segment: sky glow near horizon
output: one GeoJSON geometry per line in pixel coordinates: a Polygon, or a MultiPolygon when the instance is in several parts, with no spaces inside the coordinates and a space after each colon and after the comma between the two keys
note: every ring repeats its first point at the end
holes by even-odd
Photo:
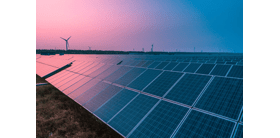
{"type": "Polygon", "coordinates": [[[191,0],[187,1],[179,0],[168,1],[164,0],[160,1],[141,0],[143,1],[131,0],[121,0],[117,1],[103,0],[83,0],[79,1],[69,0],[50,0],[46,1],[40,0],[36,0],[36,49],[65,49],[66,42],[59,37],[62,37],[66,39],[71,36],[69,40],[69,49],[75,49],[88,50],[90,45],[92,50],[105,50],[142,51],[142,47],[146,51],[150,51],[152,43],[154,46],[154,51],[168,51],[172,52],[177,50],[183,52],[194,52],[194,46],[196,52],[204,51],[202,52],[234,52],[243,53],[243,1],[237,1],[231,0],[227,1],[217,0],[207,1],[191,0]]]}

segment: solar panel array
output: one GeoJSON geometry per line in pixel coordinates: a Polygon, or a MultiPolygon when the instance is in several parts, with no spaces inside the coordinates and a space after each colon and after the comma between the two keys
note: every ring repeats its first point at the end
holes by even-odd
{"type": "Polygon", "coordinates": [[[235,54],[223,55],[198,55],[195,54],[191,55],[70,55],[36,56],[37,70],[37,74],[41,77],[71,62],[71,66],[56,74],[46,79],[50,83],[75,101],[112,128],[124,137],[233,137],[239,138],[243,136],[243,59],[242,55],[235,54]]]}

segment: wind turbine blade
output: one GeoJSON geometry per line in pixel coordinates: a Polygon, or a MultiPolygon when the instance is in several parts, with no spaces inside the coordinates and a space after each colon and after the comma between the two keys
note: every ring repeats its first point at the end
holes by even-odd
{"type": "Polygon", "coordinates": [[[71,37],[71,36],[67,39],[68,41],[71,37]]]}
{"type": "Polygon", "coordinates": [[[61,37],[60,38],[66,41],[67,40],[61,37]]]}

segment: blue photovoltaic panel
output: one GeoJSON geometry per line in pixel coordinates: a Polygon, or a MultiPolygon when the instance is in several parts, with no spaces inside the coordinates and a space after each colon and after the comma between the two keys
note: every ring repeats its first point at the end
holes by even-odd
{"type": "Polygon", "coordinates": [[[143,65],[141,66],[143,67],[147,67],[155,61],[148,61],[143,65]]]}
{"type": "Polygon", "coordinates": [[[211,70],[212,70],[215,65],[216,64],[202,64],[202,65],[196,72],[196,73],[205,74],[209,74],[211,70]]]}
{"type": "Polygon", "coordinates": [[[152,111],[143,121],[133,132],[129,137],[129,138],[133,138],[146,137],[155,138],[170,137],[173,132],[189,109],[169,102],[163,101],[161,101],[152,111]]]}
{"type": "Polygon", "coordinates": [[[114,82],[115,83],[125,86],[128,84],[138,76],[144,71],[147,69],[141,68],[134,68],[132,69],[127,73],[123,76],[114,82]]]}
{"type": "Polygon", "coordinates": [[[103,72],[96,77],[96,78],[103,79],[105,78],[120,68],[122,66],[118,66],[117,65],[113,66],[103,72]]]}
{"type": "Polygon", "coordinates": [[[182,71],[190,64],[188,63],[178,63],[180,64],[176,66],[173,70],[174,71],[182,71]]]}
{"type": "Polygon", "coordinates": [[[100,118],[104,121],[106,122],[108,121],[118,112],[130,101],[139,93],[125,89],[122,90],[122,91],[117,94],[105,104],[97,110],[94,113],[100,118]]]}
{"type": "Polygon", "coordinates": [[[122,67],[104,79],[111,82],[113,82],[125,74],[130,70],[133,68],[131,67],[126,67],[124,66],[122,67]]]}
{"type": "Polygon", "coordinates": [[[83,105],[85,107],[90,111],[93,112],[96,110],[102,105],[110,99],[122,89],[121,87],[113,86],[115,85],[111,85],[99,93],[94,97],[88,101],[88,102],[83,105]]]}
{"type": "Polygon", "coordinates": [[[77,97],[92,87],[96,85],[99,81],[100,80],[94,79],[91,80],[80,87],[72,92],[72,94],[71,92],[68,96],[73,99],[77,98],[77,97]]]}
{"type": "Polygon", "coordinates": [[[189,72],[193,73],[199,68],[201,64],[199,63],[192,63],[183,71],[185,72],[189,72]]]}
{"type": "Polygon", "coordinates": [[[149,111],[149,110],[160,100],[155,98],[141,94],[140,94],[129,104],[120,112],[109,122],[109,125],[113,127],[115,129],[120,133],[125,136],[136,126],[139,122],[149,111]]]}
{"type": "Polygon", "coordinates": [[[172,62],[166,66],[163,70],[171,70],[179,63],[175,62],[172,62]]]}
{"type": "Polygon", "coordinates": [[[238,118],[240,112],[243,105],[243,80],[241,79],[226,78],[220,77],[215,77],[206,90],[195,106],[195,107],[212,112],[231,118],[236,119],[238,118]]]}
{"type": "Polygon", "coordinates": [[[216,62],[216,64],[224,64],[226,62],[221,61],[220,62],[216,62]]]}
{"type": "Polygon", "coordinates": [[[140,66],[144,65],[144,63],[148,62],[146,61],[140,61],[137,65],[136,63],[136,67],[142,67],[140,66]]]}
{"type": "Polygon", "coordinates": [[[136,79],[128,85],[128,87],[142,91],[141,90],[144,88],[153,80],[163,71],[157,70],[148,69],[136,79]]]}
{"type": "Polygon", "coordinates": [[[212,72],[211,71],[211,75],[215,75],[224,76],[226,75],[231,66],[232,65],[216,65],[212,72]]]}
{"type": "Polygon", "coordinates": [[[88,101],[93,97],[103,90],[107,87],[109,86],[109,84],[102,82],[99,83],[89,89],[85,92],[80,95],[80,96],[75,99],[75,101],[82,105],[86,103],[88,101]]]}
{"type": "Polygon", "coordinates": [[[177,83],[165,97],[165,98],[182,103],[186,104],[191,106],[193,103],[197,98],[201,92],[208,82],[210,80],[211,76],[200,75],[196,74],[185,74],[181,80],[177,83]]]}
{"type": "Polygon", "coordinates": [[[243,138],[243,125],[239,124],[235,134],[234,138],[243,138]]]}
{"type": "Polygon", "coordinates": [[[130,66],[134,66],[138,64],[140,61],[136,61],[131,64],[130,65],[130,66]]]}
{"type": "Polygon", "coordinates": [[[226,64],[230,65],[234,65],[238,62],[226,62],[226,64]]]}
{"type": "Polygon", "coordinates": [[[68,95],[69,94],[78,88],[86,83],[92,79],[93,78],[88,77],[84,77],[84,78],[77,82],[71,86],[64,90],[63,91],[64,94],[68,95]]]}
{"type": "Polygon", "coordinates": [[[98,75],[112,66],[112,65],[105,64],[105,65],[96,70],[90,74],[87,76],[89,76],[93,78],[97,76],[98,75]]]}
{"type": "Polygon", "coordinates": [[[158,65],[155,69],[162,69],[168,64],[170,63],[168,62],[160,62],[162,63],[158,65]]]}
{"type": "Polygon", "coordinates": [[[230,137],[235,124],[235,123],[225,120],[206,114],[193,110],[192,110],[178,131],[175,136],[175,138],[187,138],[185,137],[192,138],[198,138],[202,137],[217,138],[228,138],[230,137]]]}
{"type": "Polygon", "coordinates": [[[150,66],[147,67],[150,68],[154,68],[161,62],[158,61],[153,62],[150,66]]]}
{"type": "Polygon", "coordinates": [[[166,72],[164,72],[155,80],[146,88],[142,91],[159,96],[163,96],[169,89],[183,74],[184,73],[181,73],[165,71],[166,72]]]}
{"type": "Polygon", "coordinates": [[[231,69],[227,76],[230,77],[234,77],[243,78],[243,66],[238,66],[234,65],[231,69]]]}

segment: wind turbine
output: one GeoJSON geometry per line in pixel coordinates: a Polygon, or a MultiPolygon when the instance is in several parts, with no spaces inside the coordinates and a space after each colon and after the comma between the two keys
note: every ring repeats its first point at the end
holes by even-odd
{"type": "Polygon", "coordinates": [[[91,49],[90,45],[89,47],[88,45],[89,49],[90,51],[91,49]]]}
{"type": "Polygon", "coordinates": [[[66,41],[66,50],[68,50],[69,45],[68,40],[72,37],[70,36],[67,40],[61,37],[60,38],[66,41]]]}

